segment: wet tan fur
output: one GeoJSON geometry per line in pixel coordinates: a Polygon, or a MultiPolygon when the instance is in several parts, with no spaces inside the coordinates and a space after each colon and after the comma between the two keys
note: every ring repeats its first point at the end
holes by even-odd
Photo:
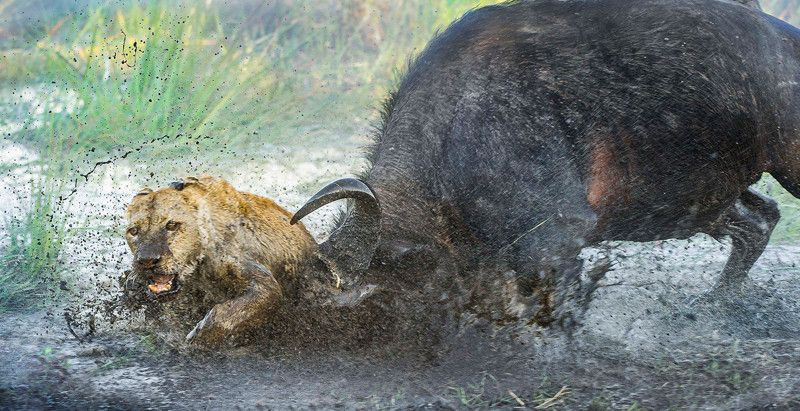
{"type": "MultiPolygon", "coordinates": [[[[285,286],[294,282],[314,257],[317,245],[302,224],[289,225],[290,213],[269,199],[238,191],[222,179],[205,176],[198,178],[184,178],[182,190],[170,187],[152,191],[146,189],[135,196],[127,211],[130,227],[137,227],[136,237],[127,233],[128,244],[135,256],[138,249],[166,239],[167,245],[160,254],[158,268],[161,272],[177,275],[181,285],[168,312],[191,316],[199,299],[212,302],[213,306],[188,335],[186,340],[203,342],[214,345],[260,326],[270,318],[286,293],[285,286]],[[172,232],[163,231],[168,221],[180,221],[180,228],[172,232]]],[[[140,270],[133,270],[140,277],[148,275],[140,270]]]]}

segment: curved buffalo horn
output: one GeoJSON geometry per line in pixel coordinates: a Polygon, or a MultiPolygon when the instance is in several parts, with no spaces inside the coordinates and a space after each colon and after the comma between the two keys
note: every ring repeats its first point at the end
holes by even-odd
{"type": "Polygon", "coordinates": [[[379,241],[380,233],[380,206],[377,197],[372,189],[364,182],[355,178],[342,178],[327,185],[308,200],[291,218],[290,224],[295,224],[301,219],[321,207],[334,201],[347,198],[354,200],[345,219],[331,234],[326,242],[320,245],[320,250],[325,258],[334,265],[333,269],[345,273],[353,273],[365,270],[369,265],[379,241]]]}
{"type": "Polygon", "coordinates": [[[367,184],[356,178],[342,178],[331,183],[320,190],[305,203],[293,216],[290,221],[292,225],[319,208],[336,200],[348,198],[352,198],[367,211],[379,213],[379,206],[378,201],[373,191],[367,184]]]}

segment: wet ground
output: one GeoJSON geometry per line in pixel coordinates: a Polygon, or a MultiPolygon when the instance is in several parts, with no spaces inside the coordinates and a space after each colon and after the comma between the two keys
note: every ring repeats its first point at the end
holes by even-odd
{"type": "Polygon", "coordinates": [[[509,336],[502,328],[474,326],[438,349],[435,358],[393,355],[374,347],[355,351],[297,352],[269,345],[237,349],[223,354],[180,350],[160,345],[154,337],[123,325],[100,331],[91,342],[79,343],[68,331],[58,310],[3,317],[0,321],[0,370],[0,405],[16,408],[107,406],[113,408],[246,409],[294,407],[301,408],[434,408],[545,406],[582,409],[591,405],[597,409],[686,407],[707,409],[792,408],[800,407],[800,313],[797,302],[800,291],[791,268],[800,261],[799,247],[771,246],[754,269],[752,290],[728,300],[705,301],[702,296],[720,268],[725,250],[702,237],[690,242],[672,241],[644,245],[624,244],[610,252],[617,265],[597,294],[583,327],[571,338],[557,331],[530,330],[529,334],[509,336]]]}

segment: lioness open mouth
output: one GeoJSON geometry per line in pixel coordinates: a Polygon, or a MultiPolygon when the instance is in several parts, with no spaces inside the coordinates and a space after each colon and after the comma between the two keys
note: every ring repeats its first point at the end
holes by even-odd
{"type": "Polygon", "coordinates": [[[151,275],[147,287],[150,294],[156,297],[175,293],[179,289],[176,275],[151,275]]]}

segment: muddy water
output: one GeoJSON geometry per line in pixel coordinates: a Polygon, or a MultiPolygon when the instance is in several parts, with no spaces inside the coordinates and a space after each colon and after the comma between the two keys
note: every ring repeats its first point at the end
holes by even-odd
{"type": "MultiPolygon", "coordinates": [[[[797,278],[800,246],[771,244],[751,273],[752,281],[743,295],[712,298],[707,295],[723,266],[730,246],[703,236],[644,244],[621,243],[583,251],[587,269],[604,257],[614,264],[600,285],[579,330],[570,336],[556,330],[493,327],[471,317],[463,320],[471,325],[426,356],[398,355],[374,347],[318,353],[265,344],[223,353],[188,351],[167,346],[143,329],[140,317],[109,324],[101,315],[94,338],[80,342],[68,332],[61,310],[118,292],[115,278],[131,262],[122,238],[124,206],[141,186],[161,186],[183,176],[207,173],[224,177],[240,189],[270,197],[292,211],[325,182],[364,167],[360,149],[367,137],[321,136],[312,143],[266,145],[224,156],[192,156],[184,165],[167,158],[148,162],[121,160],[101,167],[72,195],[67,212],[73,222],[89,228],[72,237],[65,250],[70,302],[32,313],[0,316],[0,408],[86,408],[188,409],[335,408],[404,408],[537,407],[614,409],[635,406],[658,409],[670,406],[712,409],[763,407],[800,408],[800,282],[797,278]]],[[[11,214],[24,208],[27,187],[36,170],[25,166],[37,155],[21,145],[5,142],[1,150],[3,164],[17,164],[0,179],[0,205],[11,214]]],[[[309,217],[307,224],[318,240],[325,237],[332,217],[342,205],[332,205],[309,217]]]]}
{"type": "MultiPolygon", "coordinates": [[[[722,265],[718,245],[701,238],[690,242],[672,241],[647,245],[627,244],[610,251],[617,264],[598,292],[582,328],[571,338],[556,332],[537,330],[511,337],[499,328],[473,326],[438,351],[436,359],[383,355],[373,351],[355,352],[297,353],[265,344],[257,348],[238,349],[224,354],[180,351],[162,346],[130,324],[100,331],[92,342],[79,343],[67,331],[57,310],[5,317],[0,322],[0,370],[0,397],[35,409],[46,404],[168,408],[295,407],[303,408],[424,407],[428,404],[446,407],[515,405],[511,392],[527,404],[542,404],[566,386],[568,393],[556,399],[557,407],[582,408],[592,403],[617,408],[636,404],[657,409],[670,405],[717,409],[771,406],[797,407],[800,384],[800,309],[796,306],[800,292],[791,267],[800,262],[800,247],[770,246],[753,271],[752,291],[729,301],[703,302],[702,297],[722,265]]],[[[587,254],[604,253],[609,250],[590,250],[587,254]]]]}

